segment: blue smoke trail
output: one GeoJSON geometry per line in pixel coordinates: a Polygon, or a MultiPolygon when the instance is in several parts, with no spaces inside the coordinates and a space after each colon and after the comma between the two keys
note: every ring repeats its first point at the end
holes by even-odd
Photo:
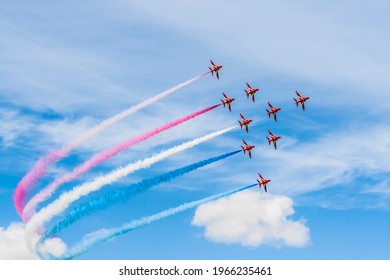
{"type": "Polygon", "coordinates": [[[106,208],[115,203],[124,202],[138,194],[148,189],[161,183],[166,182],[202,167],[220,160],[224,159],[242,151],[238,150],[236,151],[221,155],[197,162],[192,164],[148,179],[143,180],[139,183],[133,184],[128,187],[115,190],[100,197],[91,200],[75,207],[71,210],[67,216],[46,230],[41,239],[41,243],[51,236],[58,233],[68,227],[76,221],[86,216],[98,211],[106,208]]]}
{"type": "MultiPolygon", "coordinates": [[[[57,259],[71,259],[81,254],[86,252],[91,249],[98,244],[108,240],[109,239],[126,233],[131,231],[148,225],[152,223],[187,210],[198,206],[202,204],[216,200],[245,190],[253,187],[258,184],[255,184],[248,186],[223,193],[222,193],[191,202],[185,203],[177,207],[168,209],[156,214],[138,219],[133,220],[118,227],[110,229],[104,232],[98,231],[93,234],[86,235],[80,242],[75,245],[66,253],[57,259]]],[[[42,244],[41,240],[38,244],[42,244]]]]}

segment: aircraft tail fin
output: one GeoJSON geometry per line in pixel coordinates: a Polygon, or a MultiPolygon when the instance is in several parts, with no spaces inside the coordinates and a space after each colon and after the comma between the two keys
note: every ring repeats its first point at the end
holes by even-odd
{"type": "Polygon", "coordinates": [[[293,98],[295,101],[297,108],[298,106],[298,100],[294,98],[293,98]]]}
{"type": "Polygon", "coordinates": [[[270,114],[270,112],[267,108],[266,110],[267,112],[270,119],[271,112],[270,114]]]}

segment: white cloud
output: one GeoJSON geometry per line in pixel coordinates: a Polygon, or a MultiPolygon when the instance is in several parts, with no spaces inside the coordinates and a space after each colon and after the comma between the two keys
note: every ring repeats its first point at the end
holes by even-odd
{"type": "Polygon", "coordinates": [[[262,194],[259,192],[247,191],[238,194],[199,206],[196,211],[192,224],[198,226],[205,227],[205,237],[215,242],[226,243],[236,243],[253,247],[268,244],[279,246],[284,246],[301,247],[307,245],[309,241],[309,229],[305,226],[303,221],[294,221],[287,218],[294,213],[291,199],[285,196],[262,194]]]}
{"type": "MultiPolygon", "coordinates": [[[[23,223],[15,222],[10,224],[7,228],[0,227],[0,259],[7,260],[14,260],[19,259],[23,260],[34,259],[40,259],[37,255],[29,250],[25,238],[25,227],[23,223]]],[[[49,253],[55,256],[58,256],[62,254],[66,251],[67,247],[60,238],[52,238],[48,239],[42,247],[42,252],[49,253]]]]}
{"type": "Polygon", "coordinates": [[[30,259],[38,259],[38,257],[28,249],[25,241],[24,234],[25,232],[23,223],[12,223],[8,228],[4,228],[0,227],[0,259],[21,259],[25,260],[30,259]]]}

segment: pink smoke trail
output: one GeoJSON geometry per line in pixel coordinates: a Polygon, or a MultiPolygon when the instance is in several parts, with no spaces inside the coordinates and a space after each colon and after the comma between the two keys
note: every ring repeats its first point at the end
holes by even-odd
{"type": "Polygon", "coordinates": [[[198,80],[210,73],[210,71],[205,73],[180,84],[173,87],[142,102],[114,116],[103,121],[95,127],[82,135],[72,143],[64,147],[60,150],[53,151],[43,156],[36,162],[32,168],[21,180],[18,184],[13,195],[14,205],[15,208],[20,217],[23,217],[23,203],[27,193],[35,184],[38,180],[46,174],[46,170],[50,167],[50,165],[67,156],[71,151],[79,146],[89,139],[110,126],[122,120],[132,114],[149,105],[198,80]]]}
{"type": "Polygon", "coordinates": [[[54,150],[46,155],[42,156],[35,164],[31,170],[26,174],[18,184],[13,196],[14,201],[14,205],[19,216],[21,216],[23,211],[23,207],[22,203],[26,196],[28,190],[35,184],[37,180],[45,175],[48,168],[51,164],[66,156],[62,151],[58,150],[54,150]]]}
{"type": "Polygon", "coordinates": [[[138,143],[156,135],[162,132],[208,112],[220,106],[222,104],[217,104],[194,113],[174,121],[168,123],[135,138],[132,138],[121,143],[113,147],[94,156],[90,159],[77,167],[71,172],[63,175],[50,184],[36,195],[29,201],[27,203],[23,210],[23,219],[26,223],[35,213],[36,206],[50,197],[59,186],[76,178],[88,171],[102,162],[107,160],[126,149],[138,143]]]}

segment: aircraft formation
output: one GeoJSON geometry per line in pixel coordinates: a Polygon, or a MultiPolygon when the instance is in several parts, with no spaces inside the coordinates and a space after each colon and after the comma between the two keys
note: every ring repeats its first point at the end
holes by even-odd
{"type": "MultiPolygon", "coordinates": [[[[105,174],[97,176],[93,179],[75,186],[55,197],[55,191],[64,184],[78,178],[93,168],[121,152],[160,133],[206,113],[222,105],[231,112],[233,102],[237,99],[229,97],[224,91],[220,104],[213,105],[165,124],[135,137],[131,137],[96,154],[71,170],[57,177],[47,186],[29,198],[28,194],[40,178],[44,177],[50,167],[62,159],[68,157],[71,152],[83,143],[112,125],[184,87],[200,79],[210,73],[218,79],[222,65],[216,65],[212,60],[209,71],[144,100],[138,104],[102,121],[94,127],[85,131],[70,143],[59,149],[53,150],[40,157],[32,167],[17,184],[13,197],[16,212],[25,223],[25,238],[28,245],[41,259],[70,259],[89,250],[97,244],[117,236],[189,209],[248,189],[257,185],[267,193],[267,184],[272,181],[263,177],[261,173],[258,173],[257,183],[180,205],[174,208],[170,208],[159,213],[139,219],[135,219],[118,227],[85,235],[78,243],[59,256],[42,250],[46,241],[53,237],[57,238],[59,232],[64,230],[72,224],[88,215],[129,199],[134,195],[146,191],[154,186],[234,155],[242,151],[251,158],[254,146],[242,139],[241,149],[202,160],[135,183],[125,188],[118,188],[106,193],[102,196],[88,199],[78,205],[70,205],[92,192],[96,192],[107,185],[111,184],[136,171],[145,169],[173,155],[184,151],[230,131],[238,127],[237,125],[222,129],[180,144],[158,153],[113,170],[105,174]],[[55,217],[60,219],[47,224],[55,217]],[[45,202],[49,204],[43,206],[45,202]]],[[[256,95],[261,90],[247,83],[244,93],[249,103],[256,103],[256,95]]],[[[253,120],[245,118],[240,112],[238,122],[241,129],[249,133],[249,126],[253,120]]],[[[275,107],[268,101],[267,113],[269,118],[273,117],[275,122],[281,108],[275,107]]],[[[303,97],[297,90],[294,99],[297,108],[300,104],[305,112],[305,103],[310,97],[303,97]]],[[[273,144],[275,151],[277,148],[277,142],[281,137],[268,130],[267,138],[269,145],[273,144]]]]}
{"type": "MultiPolygon", "coordinates": [[[[295,91],[296,97],[293,98],[297,108],[301,104],[302,111],[305,111],[305,103],[310,97],[308,96],[304,97],[297,91],[295,91]]],[[[255,94],[261,89],[257,88],[253,88],[247,81],[245,86],[247,87],[244,91],[248,100],[251,97],[253,103],[255,103],[255,94]]],[[[267,103],[269,107],[266,111],[270,119],[272,115],[275,122],[277,122],[277,114],[282,108],[278,107],[274,107],[269,101],[267,103]]],[[[269,136],[266,136],[269,145],[273,144],[275,150],[277,150],[277,141],[282,137],[278,135],[274,135],[269,129],[268,131],[269,136]]],[[[250,119],[246,119],[241,112],[240,115],[240,120],[238,120],[241,129],[245,128],[246,133],[250,132],[249,131],[249,124],[253,121],[250,119]]],[[[222,92],[223,98],[225,98],[220,100],[225,108],[227,106],[230,112],[232,111],[231,103],[236,99],[234,98],[229,98],[224,91],[222,92]]],[[[272,181],[269,179],[264,179],[262,175],[258,172],[259,179],[256,179],[260,189],[263,186],[265,192],[267,192],[267,184],[272,181]]],[[[244,145],[241,148],[244,154],[248,153],[249,158],[252,158],[251,150],[256,146],[250,145],[243,139],[242,140],[244,145]]],[[[213,66],[209,67],[211,74],[215,73],[218,80],[219,78],[219,71],[222,67],[222,65],[217,65],[211,60],[209,61],[213,66]]]]}

